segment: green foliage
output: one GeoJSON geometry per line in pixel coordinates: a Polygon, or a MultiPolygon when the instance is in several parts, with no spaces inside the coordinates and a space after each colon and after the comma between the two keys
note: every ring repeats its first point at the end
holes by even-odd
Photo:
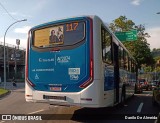
{"type": "Polygon", "coordinates": [[[1,88],[0,89],[0,95],[1,95],[8,92],[9,91],[1,88]]]}
{"type": "Polygon", "coordinates": [[[113,23],[110,24],[110,28],[111,28],[113,32],[120,31],[129,31],[129,30],[134,28],[132,27],[136,24],[131,20],[127,20],[126,16],[120,16],[120,17],[114,20],[113,23]]]}
{"type": "Polygon", "coordinates": [[[152,72],[153,70],[151,66],[148,66],[144,68],[144,72],[147,73],[148,72],[152,72]]]}
{"type": "Polygon", "coordinates": [[[153,48],[153,51],[160,51],[160,48],[156,49],[157,48],[153,48]]]}
{"type": "Polygon", "coordinates": [[[138,37],[137,41],[134,41],[130,42],[132,41],[128,42],[130,41],[123,42],[123,43],[135,58],[138,64],[138,67],[141,68],[141,65],[144,64],[149,65],[153,65],[155,62],[152,55],[150,50],[149,45],[147,42],[146,38],[150,37],[148,33],[145,32],[145,28],[142,24],[138,25],[134,25],[136,24],[131,20],[129,20],[125,17],[127,16],[120,16],[120,17],[112,21],[114,22],[109,25],[110,29],[114,32],[121,31],[126,31],[133,30],[133,29],[137,30],[137,37],[138,37]]]}
{"type": "Polygon", "coordinates": [[[155,61],[156,61],[160,60],[160,56],[156,56],[158,57],[154,57],[155,61]]]}

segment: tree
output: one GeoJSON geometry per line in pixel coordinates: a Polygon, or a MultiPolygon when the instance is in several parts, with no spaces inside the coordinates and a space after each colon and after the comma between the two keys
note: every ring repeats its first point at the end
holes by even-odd
{"type": "Polygon", "coordinates": [[[144,64],[149,65],[153,65],[155,63],[149,47],[149,44],[147,42],[146,37],[150,37],[148,33],[145,33],[145,29],[144,25],[140,24],[141,25],[135,25],[135,23],[131,20],[127,19],[126,16],[120,16],[120,17],[114,20],[113,19],[113,23],[110,23],[110,28],[113,32],[120,31],[126,31],[133,30],[133,29],[137,30],[137,41],[128,41],[122,42],[127,48],[135,58],[138,64],[138,68],[141,68],[141,65],[144,64]]]}
{"type": "Polygon", "coordinates": [[[120,17],[114,20],[113,19],[113,23],[110,23],[110,27],[113,32],[120,31],[129,31],[131,29],[135,29],[133,28],[135,24],[132,20],[127,20],[126,16],[120,16],[120,17]]]}

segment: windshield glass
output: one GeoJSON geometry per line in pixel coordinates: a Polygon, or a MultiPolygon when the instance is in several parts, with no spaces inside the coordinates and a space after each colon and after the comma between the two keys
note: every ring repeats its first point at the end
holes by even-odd
{"type": "Polygon", "coordinates": [[[33,41],[33,46],[38,47],[45,47],[58,46],[56,45],[60,46],[73,45],[80,42],[81,41],[85,38],[85,22],[81,21],[80,22],[76,21],[74,22],[66,23],[58,25],[54,25],[49,27],[36,30],[33,33],[34,36],[33,41]]]}

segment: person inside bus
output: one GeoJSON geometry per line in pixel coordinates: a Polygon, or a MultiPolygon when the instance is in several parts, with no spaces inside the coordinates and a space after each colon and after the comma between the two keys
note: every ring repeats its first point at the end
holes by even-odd
{"type": "Polygon", "coordinates": [[[58,42],[58,38],[55,34],[55,30],[53,30],[52,29],[51,34],[49,38],[49,42],[51,43],[55,43],[58,42]]]}

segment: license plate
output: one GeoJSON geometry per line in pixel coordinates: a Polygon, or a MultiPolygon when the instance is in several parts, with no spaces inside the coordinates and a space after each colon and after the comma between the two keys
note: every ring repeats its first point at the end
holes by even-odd
{"type": "Polygon", "coordinates": [[[61,91],[63,89],[60,87],[50,87],[50,91],[61,91]]]}
{"type": "Polygon", "coordinates": [[[66,96],[53,96],[43,95],[43,99],[51,99],[62,100],[66,100],[66,96]]]}

